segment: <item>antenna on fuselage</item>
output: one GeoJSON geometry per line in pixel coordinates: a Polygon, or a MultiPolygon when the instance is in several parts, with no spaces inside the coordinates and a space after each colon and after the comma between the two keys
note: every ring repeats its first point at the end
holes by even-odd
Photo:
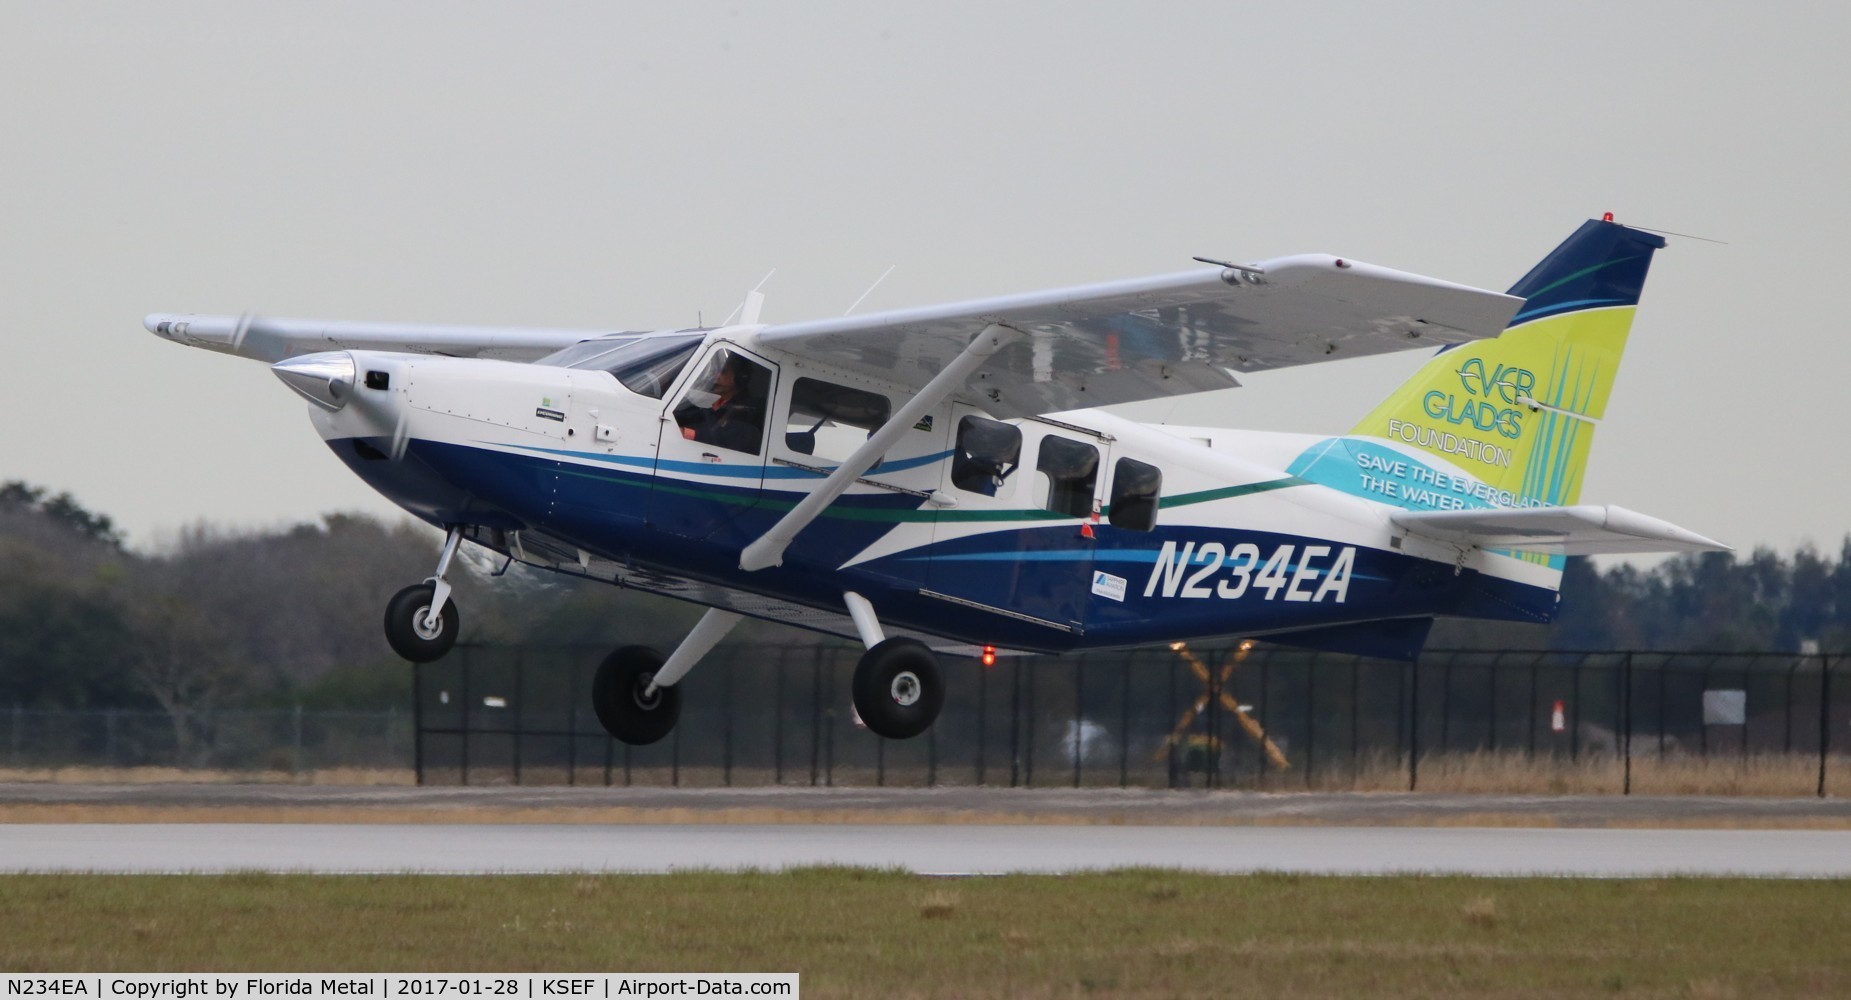
{"type": "Polygon", "coordinates": [[[842,315],[846,316],[852,313],[896,268],[898,264],[890,265],[888,269],[855,300],[842,315]]]}
{"type": "Polygon", "coordinates": [[[719,326],[723,327],[731,325],[734,318],[739,315],[742,324],[749,325],[758,323],[758,314],[764,298],[759,291],[778,270],[774,267],[750,290],[742,301],[719,326]],[[744,315],[740,316],[743,309],[744,315]]]}

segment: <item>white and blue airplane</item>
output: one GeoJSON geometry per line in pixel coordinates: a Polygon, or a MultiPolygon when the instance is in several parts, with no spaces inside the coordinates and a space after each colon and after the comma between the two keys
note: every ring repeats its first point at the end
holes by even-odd
{"type": "Polygon", "coordinates": [[[928,729],[945,698],[935,650],[1050,652],[1237,635],[1323,649],[1412,658],[1440,615],[1547,623],[1554,616],[1565,554],[1725,549],[1657,518],[1578,501],[1582,476],[1658,237],[1606,219],[1586,223],[1504,295],[1323,254],[1241,263],[1210,260],[1185,273],[875,314],[787,324],[760,323],[761,295],[749,293],[736,325],[652,332],[485,328],[165,314],[147,316],[146,329],[176,343],[260,360],[309,403],[313,424],[339,458],[384,496],[447,533],[433,576],[398,593],[385,611],[387,640],[406,660],[432,661],[452,647],[461,623],[446,576],[464,539],[526,564],[693,602],[709,609],[670,656],[638,645],[615,650],[597,670],[592,701],[614,738],[643,745],[669,734],[679,714],[678,681],[745,615],[859,639],[867,647],[853,676],[853,704],[869,729],[895,739],[928,729]],[[1438,353],[1346,435],[1320,436],[1138,424],[1098,407],[1236,386],[1238,374],[1423,347],[1438,353]]]}

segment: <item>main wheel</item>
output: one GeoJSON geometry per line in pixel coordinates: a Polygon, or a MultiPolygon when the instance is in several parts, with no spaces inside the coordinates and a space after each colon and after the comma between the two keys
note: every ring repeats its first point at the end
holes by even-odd
{"type": "Polygon", "coordinates": [[[925,731],[935,720],[944,702],[944,687],[935,654],[920,641],[907,638],[889,638],[869,649],[858,662],[852,685],[853,703],[860,717],[870,730],[881,736],[894,739],[911,738],[925,731]]]}
{"type": "Polygon", "coordinates": [[[397,593],[388,604],[384,620],[386,638],[393,650],[406,660],[419,663],[437,660],[452,648],[460,631],[460,615],[455,599],[447,600],[435,628],[426,628],[425,621],[435,593],[433,585],[425,583],[406,587],[397,593]]]}
{"type": "Polygon", "coordinates": [[[627,646],[614,651],[599,666],[594,679],[592,697],[594,710],[600,723],[613,738],[631,745],[647,745],[658,741],[669,734],[678,720],[680,701],[678,686],[658,688],[653,694],[644,694],[664,662],[662,655],[655,650],[644,646],[627,646]]]}

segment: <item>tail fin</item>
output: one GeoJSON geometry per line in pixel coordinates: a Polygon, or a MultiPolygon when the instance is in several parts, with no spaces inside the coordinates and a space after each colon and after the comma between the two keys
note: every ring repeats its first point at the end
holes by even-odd
{"type": "Polygon", "coordinates": [[[1391,439],[1452,461],[1504,495],[1506,506],[1561,506],[1576,504],[1596,423],[1604,413],[1652,255],[1666,244],[1661,237],[1606,221],[1588,221],[1509,290],[1527,300],[1501,336],[1445,349],[1366,417],[1350,433],[1391,439]]]}

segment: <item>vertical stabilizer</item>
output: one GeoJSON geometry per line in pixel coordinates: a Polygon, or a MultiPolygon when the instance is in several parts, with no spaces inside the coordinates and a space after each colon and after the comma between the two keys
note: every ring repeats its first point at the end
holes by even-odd
{"type": "Polygon", "coordinates": [[[1597,420],[1602,419],[1654,250],[1664,247],[1663,238],[1608,221],[1591,220],[1582,226],[1509,290],[1527,301],[1500,336],[1443,350],[1359,423],[1350,433],[1393,440],[1449,460],[1497,491],[1504,507],[1576,504],[1597,420]]]}

